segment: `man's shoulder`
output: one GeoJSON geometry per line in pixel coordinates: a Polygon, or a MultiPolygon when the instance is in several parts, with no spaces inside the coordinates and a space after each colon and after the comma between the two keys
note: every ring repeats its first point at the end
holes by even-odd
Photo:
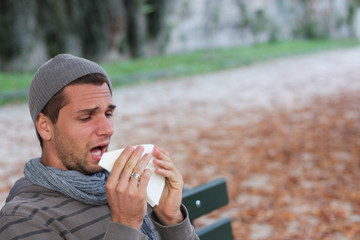
{"type": "Polygon", "coordinates": [[[20,179],[16,181],[14,185],[10,191],[8,196],[6,199],[6,203],[11,201],[16,197],[20,195],[25,196],[28,198],[28,194],[29,195],[33,196],[31,198],[39,197],[40,195],[45,194],[53,194],[57,195],[59,194],[55,191],[39,186],[35,185],[25,178],[20,178],[20,179]]]}
{"type": "Polygon", "coordinates": [[[110,210],[107,205],[96,206],[88,205],[66,196],[59,192],[51,190],[35,185],[27,185],[19,189],[10,201],[7,202],[1,210],[0,219],[0,237],[6,234],[14,234],[14,236],[29,232],[35,232],[39,229],[46,231],[50,230],[57,235],[78,236],[77,239],[89,239],[86,237],[78,237],[81,236],[94,236],[99,235],[103,236],[107,226],[111,220],[110,210]]]}
{"type": "Polygon", "coordinates": [[[58,227],[55,228],[62,229],[56,224],[64,225],[66,229],[71,229],[72,226],[76,226],[79,224],[87,224],[95,219],[100,218],[101,225],[104,229],[111,219],[110,211],[107,205],[96,206],[88,205],[66,196],[58,192],[34,185],[30,185],[20,190],[13,199],[6,203],[1,210],[0,217],[0,225],[5,223],[14,222],[34,221],[46,227],[49,222],[58,227]]]}
{"type": "Polygon", "coordinates": [[[6,197],[6,202],[8,202],[14,198],[19,192],[20,191],[25,188],[33,185],[30,181],[23,177],[17,180],[14,185],[11,189],[7,198],[6,197]]]}
{"type": "MultiPolygon", "coordinates": [[[[1,210],[1,215],[21,215],[25,216],[30,214],[35,209],[40,209],[38,210],[49,208],[59,203],[70,199],[59,193],[33,184],[24,178],[23,178],[18,180],[10,191],[9,195],[4,206],[1,210]]],[[[75,201],[71,199],[70,201],[75,201]]]]}
{"type": "MultiPolygon", "coordinates": [[[[78,209],[92,209],[93,214],[97,211],[103,212],[107,212],[108,208],[108,204],[96,206],[88,205],[70,197],[66,196],[59,192],[36,185],[32,184],[26,184],[22,187],[17,189],[17,190],[10,199],[6,203],[1,211],[1,215],[27,215],[34,214],[34,211],[39,212],[48,212],[52,214],[61,214],[59,211],[63,213],[72,212],[78,209]]],[[[16,183],[13,188],[17,188],[16,183]]]]}

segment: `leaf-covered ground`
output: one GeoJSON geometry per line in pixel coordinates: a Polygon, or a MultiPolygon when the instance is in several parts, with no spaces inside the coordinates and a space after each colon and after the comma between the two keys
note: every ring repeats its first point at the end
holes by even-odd
{"type": "MultiPolygon", "coordinates": [[[[231,216],[235,239],[356,239],[360,238],[360,92],[349,92],[330,97],[316,98],[309,105],[293,111],[280,109],[263,113],[260,120],[242,127],[227,126],[227,119],[220,120],[216,127],[202,132],[197,140],[203,146],[195,146],[185,140],[183,143],[196,161],[189,162],[189,168],[185,176],[185,182],[192,180],[194,171],[202,183],[212,180],[214,176],[224,176],[228,182],[230,201],[229,206],[197,222],[199,226],[221,216],[231,216]],[[207,148],[206,153],[202,147],[207,148]]],[[[234,116],[229,114],[228,118],[243,118],[239,113],[234,116]]]]}

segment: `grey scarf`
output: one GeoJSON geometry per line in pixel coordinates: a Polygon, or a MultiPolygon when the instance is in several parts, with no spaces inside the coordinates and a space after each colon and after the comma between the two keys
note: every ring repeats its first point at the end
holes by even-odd
{"type": "MultiPolygon", "coordinates": [[[[32,159],[26,163],[24,170],[24,174],[27,179],[34,184],[42,187],[60,192],[63,194],[86,204],[95,205],[102,205],[107,204],[107,201],[105,187],[106,181],[110,173],[106,171],[99,172],[92,175],[86,175],[79,172],[71,170],[63,170],[51,167],[44,166],[41,162],[40,157],[35,159],[32,159]]],[[[149,215],[150,211],[149,210],[145,217],[141,230],[144,234],[148,235],[150,239],[158,239],[157,233],[150,219],[149,215]]]]}

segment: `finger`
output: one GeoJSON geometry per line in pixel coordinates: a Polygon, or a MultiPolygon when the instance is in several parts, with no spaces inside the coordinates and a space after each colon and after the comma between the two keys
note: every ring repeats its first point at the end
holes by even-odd
{"type": "Polygon", "coordinates": [[[155,159],[154,158],[153,163],[160,168],[167,169],[167,170],[171,170],[175,169],[175,168],[174,164],[170,161],[161,160],[157,159],[155,159]]]}
{"type": "Polygon", "coordinates": [[[179,174],[176,168],[172,162],[169,162],[157,159],[154,159],[154,164],[158,167],[155,169],[156,173],[158,173],[163,176],[168,178],[171,179],[175,177],[179,174]]]}
{"type": "Polygon", "coordinates": [[[134,172],[142,173],[145,169],[149,163],[152,157],[150,153],[146,153],[137,164],[134,169],[134,172]]]}
{"type": "Polygon", "coordinates": [[[138,187],[139,191],[144,194],[145,192],[146,194],[148,183],[152,174],[152,171],[149,169],[145,169],[140,180],[138,187]]]}
{"type": "Polygon", "coordinates": [[[109,177],[108,182],[110,182],[111,183],[113,181],[117,183],[119,179],[128,160],[134,150],[134,147],[132,146],[127,146],[116,161],[115,162],[112,170],[109,177]]]}
{"type": "Polygon", "coordinates": [[[175,170],[167,170],[162,168],[158,168],[154,171],[157,173],[165,177],[167,182],[168,183],[169,183],[171,188],[177,190],[181,190],[183,186],[183,180],[181,174],[180,174],[175,170]]]}
{"type": "Polygon", "coordinates": [[[155,146],[153,150],[153,153],[154,157],[158,158],[159,159],[167,161],[171,161],[171,160],[170,156],[168,152],[162,148],[157,146],[155,146]]]}
{"type": "Polygon", "coordinates": [[[147,153],[148,154],[144,154],[144,155],[140,161],[137,164],[134,168],[132,173],[131,174],[130,182],[137,185],[135,186],[137,186],[140,180],[141,179],[136,179],[136,178],[131,176],[134,173],[136,173],[142,176],[144,170],[150,161],[151,157],[151,154],[147,153]]]}
{"type": "Polygon", "coordinates": [[[155,150],[160,152],[168,156],[170,155],[169,152],[168,152],[163,148],[159,146],[155,146],[154,148],[155,150]]]}
{"type": "Polygon", "coordinates": [[[138,146],[132,153],[123,170],[121,174],[122,174],[122,176],[120,180],[122,182],[129,182],[129,178],[141,156],[144,150],[145,149],[141,146],[138,146]]]}
{"type": "Polygon", "coordinates": [[[108,200],[108,202],[112,204],[114,206],[118,206],[117,196],[113,194],[114,192],[118,191],[122,191],[122,189],[126,188],[128,183],[124,185],[119,185],[119,180],[121,179],[121,175],[126,163],[134,150],[134,146],[127,146],[116,161],[111,172],[106,184],[106,189],[108,200]]]}
{"type": "Polygon", "coordinates": [[[118,204],[117,196],[113,194],[118,186],[118,182],[124,167],[129,157],[133,151],[135,149],[131,146],[127,146],[118,158],[114,164],[113,168],[106,183],[106,191],[109,204],[115,208],[117,208],[119,203],[118,204]]]}
{"type": "Polygon", "coordinates": [[[180,173],[175,166],[172,161],[170,162],[157,159],[154,159],[154,163],[158,168],[155,169],[155,172],[163,176],[171,181],[182,181],[182,177],[180,173]]]}
{"type": "Polygon", "coordinates": [[[163,168],[158,168],[154,170],[156,171],[155,172],[165,177],[166,178],[170,179],[168,180],[173,180],[175,179],[177,175],[174,171],[165,169],[163,168]]]}

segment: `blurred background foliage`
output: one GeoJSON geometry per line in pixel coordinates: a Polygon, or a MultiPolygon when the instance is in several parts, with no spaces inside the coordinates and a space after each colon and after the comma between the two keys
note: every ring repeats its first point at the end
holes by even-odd
{"type": "Polygon", "coordinates": [[[97,0],[90,1],[71,0],[1,0],[0,5],[0,71],[14,71],[35,69],[45,60],[59,53],[68,52],[98,61],[131,58],[149,57],[158,55],[218,47],[227,47],[237,45],[247,45],[257,43],[276,42],[295,39],[318,39],[346,37],[355,37],[356,31],[355,22],[359,6],[359,0],[272,0],[268,1],[230,0],[217,1],[213,0],[97,0]]]}
{"type": "Polygon", "coordinates": [[[0,92],[6,92],[0,99],[10,98],[20,92],[24,93],[35,69],[48,59],[60,53],[66,52],[103,63],[116,84],[126,84],[144,80],[203,73],[207,71],[238,67],[255,61],[283,55],[357,44],[357,40],[360,36],[360,0],[221,0],[96,0],[89,1],[73,0],[1,0],[0,5],[0,92]],[[312,40],[311,44],[305,41],[312,40]]]}
{"type": "Polygon", "coordinates": [[[30,63],[18,63],[21,58],[29,59],[28,55],[38,63],[38,58],[47,58],[63,52],[70,52],[95,60],[104,59],[113,52],[123,53],[132,57],[144,57],[143,46],[145,39],[154,38],[160,33],[162,21],[161,17],[166,1],[146,0],[95,0],[91,1],[71,0],[36,0],[32,1],[22,0],[17,1],[5,0],[0,2],[0,46],[1,70],[15,70],[30,69],[37,67],[30,63]],[[149,23],[145,30],[145,22],[149,23]]]}

